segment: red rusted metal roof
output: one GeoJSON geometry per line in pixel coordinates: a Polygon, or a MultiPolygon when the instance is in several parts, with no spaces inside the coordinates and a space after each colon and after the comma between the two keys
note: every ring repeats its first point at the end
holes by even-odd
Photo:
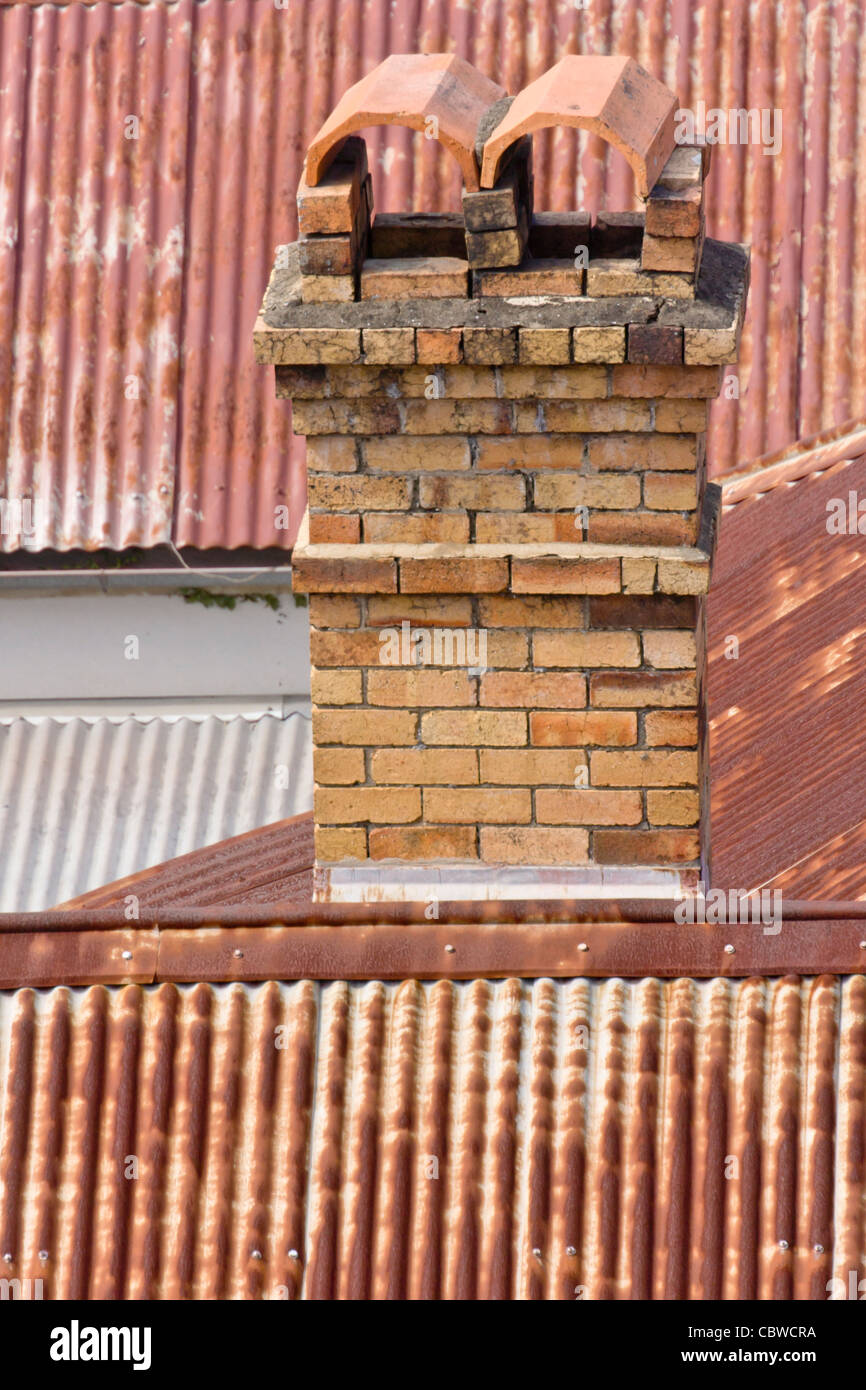
{"type": "Polygon", "coordinates": [[[826,1299],[828,1279],[864,1276],[866,978],[573,981],[290,983],[26,990],[0,996],[0,1253],[4,1278],[42,1279],[44,1298],[231,1298],[826,1299]]]}
{"type": "MultiPolygon", "coordinates": [[[[858,330],[866,300],[866,239],[859,233],[865,176],[857,159],[859,7],[822,0],[794,12],[781,0],[755,7],[744,0],[590,0],[590,4],[431,0],[420,11],[407,0],[312,0],[283,9],[251,0],[179,0],[173,4],[3,5],[0,10],[0,304],[11,330],[0,337],[0,457],[6,461],[6,495],[44,498],[47,514],[30,544],[32,548],[145,544],[289,546],[303,509],[302,442],[291,438],[288,404],[274,400],[269,377],[253,364],[251,330],[276,249],[295,236],[294,196],[306,146],[345,90],[391,52],[454,51],[515,93],[568,52],[623,53],[677,92],[683,105],[782,111],[782,150],[771,158],[756,144],[715,147],[708,191],[710,235],[753,244],[752,283],[739,375],[740,397],[713,405],[710,464],[717,473],[861,413],[866,395],[866,337],[858,330]],[[289,504],[291,527],[274,531],[274,507],[289,504]],[[125,117],[138,114],[138,139],[125,139],[125,117]]],[[[633,202],[632,172],[600,139],[557,130],[537,133],[534,162],[538,208],[627,207],[633,202]]],[[[379,210],[458,208],[458,172],[442,147],[404,129],[376,128],[367,142],[379,210]]]]}
{"type": "Polygon", "coordinates": [[[724,507],[708,605],[709,705],[711,757],[711,835],[714,884],[752,889],[765,884],[796,897],[866,898],[866,745],[859,734],[866,697],[866,558],[862,534],[828,532],[828,501],[839,498],[849,516],[849,492],[866,498],[866,456],[827,463],[845,445],[843,441],[793,452],[791,459],[767,464],[763,491],[760,470],[732,482],[731,495],[743,499],[724,507]]]}

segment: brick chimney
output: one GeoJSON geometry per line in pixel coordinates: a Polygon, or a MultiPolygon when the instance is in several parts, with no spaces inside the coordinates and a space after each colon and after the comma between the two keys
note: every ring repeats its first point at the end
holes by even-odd
{"type": "Polygon", "coordinates": [[[709,875],[709,811],[706,763],[704,601],[710,574],[718,490],[706,483],[705,436],[709,403],[720,391],[722,365],[736,360],[748,280],[747,249],[704,239],[704,186],[710,149],[674,144],[675,96],[629,59],[569,56],[514,98],[453,55],[392,56],[346,93],[310,148],[298,196],[300,240],[273,272],[255,334],[258,361],[276,364],[276,395],[292,399],[295,431],[307,437],[309,507],[293,555],[294,588],[310,596],[317,892],[323,898],[671,895],[709,875]],[[601,134],[629,159],[646,212],[557,214],[533,210],[532,131],[559,124],[601,134]],[[463,215],[377,215],[360,129],[376,123],[403,123],[442,141],[458,159],[464,180],[463,215]]]}

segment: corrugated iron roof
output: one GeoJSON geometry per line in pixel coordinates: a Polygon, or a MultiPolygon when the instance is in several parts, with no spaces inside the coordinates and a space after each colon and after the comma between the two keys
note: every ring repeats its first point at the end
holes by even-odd
{"type": "Polygon", "coordinates": [[[312,799],[311,743],[308,719],[296,713],[286,717],[233,718],[14,720],[0,727],[0,911],[44,910],[116,879],[308,808],[312,799]],[[276,764],[287,770],[278,777],[276,764]]]}
{"type": "Polygon", "coordinates": [[[4,1278],[43,1279],[44,1298],[230,1298],[827,1299],[827,1280],[866,1270],[863,1194],[866,1173],[862,1076],[866,1060],[866,978],[585,981],[281,984],[70,990],[0,994],[0,1250],[4,1278]]]}
{"type": "Polygon", "coordinates": [[[849,491],[866,498],[866,456],[838,462],[800,478],[775,482],[768,471],[767,491],[751,478],[751,496],[723,510],[708,608],[709,689],[713,870],[714,883],[749,889],[768,884],[794,897],[866,898],[866,747],[859,734],[866,695],[866,559],[861,534],[828,534],[828,500],[842,498],[847,513],[849,491]]]}
{"type": "MultiPolygon", "coordinates": [[[[250,0],[180,0],[169,5],[20,5],[0,7],[0,305],[13,330],[0,341],[0,457],[6,458],[7,496],[40,496],[48,504],[32,548],[146,545],[289,545],[303,509],[302,441],[291,439],[288,405],[273,398],[271,377],[252,362],[251,328],[277,247],[295,236],[294,196],[305,148],[344,90],[391,52],[452,50],[515,92],[569,51],[628,53],[678,93],[683,105],[782,111],[782,151],[769,158],[758,144],[715,147],[708,195],[712,236],[753,243],[752,284],[739,376],[741,397],[713,405],[709,458],[716,473],[862,412],[866,391],[866,340],[857,330],[866,310],[866,242],[861,235],[864,101],[857,75],[863,27],[858,5],[818,0],[807,9],[741,0],[591,1],[585,8],[568,3],[431,0],[420,11],[407,0],[312,0],[283,9],[250,0]],[[274,531],[274,506],[290,504],[293,528],[274,531]],[[139,115],[138,139],[126,139],[125,117],[139,115]]],[[[631,171],[597,140],[553,130],[535,141],[536,203],[546,209],[632,205],[631,171]]],[[[377,129],[368,138],[377,207],[391,211],[458,207],[457,173],[447,152],[403,129],[377,129]]]]}
{"type": "Polygon", "coordinates": [[[314,832],[312,813],[307,812],[201,848],[82,895],[61,905],[66,910],[96,910],[113,905],[122,906],[128,894],[134,894],[141,909],[150,913],[169,905],[221,906],[311,901],[313,889],[314,832]]]}

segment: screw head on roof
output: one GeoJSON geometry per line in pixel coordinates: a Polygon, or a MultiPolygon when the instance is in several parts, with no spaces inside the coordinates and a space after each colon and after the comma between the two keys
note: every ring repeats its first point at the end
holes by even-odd
{"type": "Polygon", "coordinates": [[[13,1262],[13,1255],[9,1252],[5,1252],[3,1256],[4,1262],[8,1264],[13,1262]]]}
{"type": "Polygon", "coordinates": [[[40,1250],[38,1256],[40,1261],[44,1262],[48,1260],[49,1256],[49,1252],[45,1250],[40,1250]]]}
{"type": "Polygon", "coordinates": [[[784,1251],[789,1250],[789,1242],[783,1239],[778,1242],[779,1248],[784,1251]]]}
{"type": "Polygon", "coordinates": [[[734,954],[736,949],[734,945],[730,943],[727,943],[724,948],[725,953],[730,954],[734,954]]]}
{"type": "Polygon", "coordinates": [[[240,948],[235,948],[232,955],[236,958],[242,958],[244,953],[240,948]]]}
{"type": "Polygon", "coordinates": [[[299,1252],[293,1248],[288,1250],[288,1258],[295,1260],[299,1259],[299,1252]]]}
{"type": "Polygon", "coordinates": [[[455,953],[456,949],[454,945],[450,944],[446,944],[444,948],[446,953],[455,953]]]}
{"type": "Polygon", "coordinates": [[[132,952],[129,950],[124,950],[122,953],[122,959],[127,960],[132,960],[132,952]]]}
{"type": "Polygon", "coordinates": [[[866,940],[859,942],[860,949],[862,950],[866,950],[866,940]]]}
{"type": "Polygon", "coordinates": [[[570,1257],[577,1256],[577,1251],[576,1247],[569,1245],[566,1249],[566,1254],[570,1257]]]}
{"type": "Polygon", "coordinates": [[[261,1250],[255,1249],[251,1253],[251,1257],[256,1260],[260,1260],[263,1258],[261,1250]]]}
{"type": "Polygon", "coordinates": [[[587,952],[589,949],[588,944],[584,942],[580,942],[577,947],[578,951],[583,952],[587,952]]]}
{"type": "Polygon", "coordinates": [[[821,1243],[816,1243],[813,1248],[815,1254],[820,1255],[824,1254],[824,1247],[821,1243]]]}
{"type": "Polygon", "coordinates": [[[542,1257],[542,1253],[540,1248],[536,1247],[532,1250],[533,1257],[540,1260],[542,1257]]]}

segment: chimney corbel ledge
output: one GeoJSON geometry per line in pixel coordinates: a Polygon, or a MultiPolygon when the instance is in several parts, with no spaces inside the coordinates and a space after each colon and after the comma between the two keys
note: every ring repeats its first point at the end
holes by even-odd
{"type": "Polygon", "coordinates": [[[748,287],[748,249],[705,238],[704,191],[710,149],[673,143],[675,96],[629,59],[569,56],[514,98],[450,54],[392,56],[347,93],[312,144],[298,194],[300,237],[272,273],[254,335],[258,361],[276,365],[276,394],[293,401],[294,429],[307,437],[308,509],[293,554],[293,587],[310,595],[317,895],[321,900],[672,896],[710,877],[704,600],[710,576],[719,490],[706,482],[705,436],[709,403],[719,394],[723,365],[736,361],[748,287]],[[533,210],[532,130],[558,124],[591,129],[621,149],[632,165],[645,212],[552,214],[533,210]],[[383,120],[406,124],[442,139],[464,171],[463,215],[376,215],[364,143],[356,131],[383,120]]]}

